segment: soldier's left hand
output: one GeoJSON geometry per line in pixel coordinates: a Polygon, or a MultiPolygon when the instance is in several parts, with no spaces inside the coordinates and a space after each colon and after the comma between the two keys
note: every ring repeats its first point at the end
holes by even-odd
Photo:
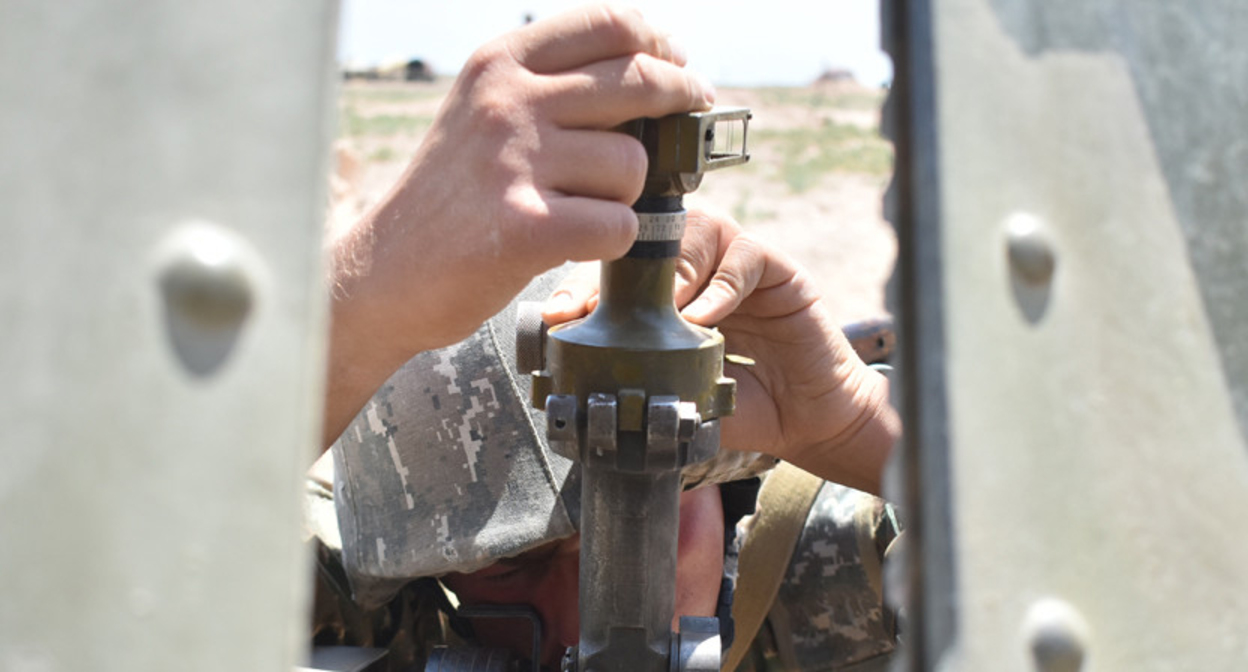
{"type": "MultiPolygon", "coordinates": [[[[686,319],[704,326],[717,326],[725,338],[727,353],[753,358],[754,366],[726,365],[724,373],[738,380],[737,413],[723,421],[723,446],[730,449],[760,451],[785,460],[825,478],[878,494],[883,463],[901,429],[896,415],[889,404],[887,379],[863,364],[826,309],[808,273],[787,254],[747,234],[729,217],[691,211],[677,269],[676,301],[686,319]]],[[[554,324],[586,315],[597,303],[597,276],[575,272],[552,296],[543,315],[548,323],[554,324]]]]}

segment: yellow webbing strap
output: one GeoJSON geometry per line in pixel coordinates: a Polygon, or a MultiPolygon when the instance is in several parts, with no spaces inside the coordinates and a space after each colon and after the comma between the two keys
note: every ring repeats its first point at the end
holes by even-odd
{"type": "Polygon", "coordinates": [[[777,593],[792,554],[823,480],[790,464],[781,462],[766,478],[759,493],[754,520],[739,556],[738,577],[732,611],[735,628],[735,636],[722,670],[728,672],[735,670],[749,649],[777,593]]]}

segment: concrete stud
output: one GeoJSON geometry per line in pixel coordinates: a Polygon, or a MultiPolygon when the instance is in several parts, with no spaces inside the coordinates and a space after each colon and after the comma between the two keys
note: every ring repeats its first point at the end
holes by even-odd
{"type": "Polygon", "coordinates": [[[1046,598],[1031,604],[1024,621],[1024,634],[1037,672],[1078,672],[1082,669],[1091,637],[1088,625],[1081,615],[1067,602],[1054,598],[1046,598]]]}

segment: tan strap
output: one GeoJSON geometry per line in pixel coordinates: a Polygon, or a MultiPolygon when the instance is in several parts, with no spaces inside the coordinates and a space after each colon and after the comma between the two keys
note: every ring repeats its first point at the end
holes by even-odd
{"type": "Polygon", "coordinates": [[[722,669],[726,672],[734,672],[749,649],[777,593],[792,554],[823,480],[788,463],[780,463],[766,478],[758,496],[757,511],[739,556],[738,577],[732,611],[735,628],[734,640],[722,669]]]}

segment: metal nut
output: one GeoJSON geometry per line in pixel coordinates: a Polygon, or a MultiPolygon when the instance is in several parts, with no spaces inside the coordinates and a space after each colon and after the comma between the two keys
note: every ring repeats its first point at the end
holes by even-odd
{"type": "MultiPolygon", "coordinates": [[[[618,404],[615,396],[610,394],[594,393],[589,395],[587,402],[587,438],[585,448],[592,452],[592,456],[600,458],[609,453],[614,455],[617,449],[618,417],[618,404]]],[[[589,456],[583,456],[582,459],[589,459],[589,456]]]]}
{"type": "Polygon", "coordinates": [[[678,441],[683,442],[687,442],[691,440],[696,432],[701,420],[701,418],[695,402],[680,402],[678,406],[679,414],[679,422],[677,434],[678,441]]]}
{"type": "Polygon", "coordinates": [[[1089,638],[1089,627],[1081,615],[1065,601],[1054,598],[1046,598],[1034,603],[1028,610],[1024,623],[1024,631],[1037,672],[1077,672],[1082,669],[1089,638]]]}
{"type": "Polygon", "coordinates": [[[735,379],[727,377],[720,377],[716,382],[714,400],[712,404],[712,411],[711,416],[719,418],[732,415],[735,410],[736,392],[736,383],[735,379]]]}
{"type": "Polygon", "coordinates": [[[1025,213],[1015,213],[1006,220],[1007,247],[1008,257],[1012,271],[1025,282],[1032,285],[1042,285],[1050,282],[1056,268],[1056,258],[1052,243],[1043,223],[1038,217],[1025,213]]]}
{"type": "Polygon", "coordinates": [[[263,273],[258,256],[243,239],[227,229],[210,223],[198,222],[179,227],[159,248],[156,264],[156,280],[163,302],[166,329],[174,352],[189,372],[202,377],[215,373],[229,357],[255,304],[258,279],[263,273]]]}
{"type": "Polygon", "coordinates": [[[547,397],[553,392],[553,379],[549,372],[543,371],[534,371],[531,375],[531,396],[530,400],[533,407],[539,410],[546,410],[547,397]]]}
{"type": "Polygon", "coordinates": [[[546,398],[545,405],[547,416],[547,436],[550,441],[570,441],[575,442],[577,438],[577,398],[572,395],[551,395],[546,398]]]}
{"type": "Polygon", "coordinates": [[[618,396],[618,430],[623,431],[633,431],[640,432],[643,428],[646,403],[646,391],[639,389],[620,389],[618,396]]]}
{"type": "Polygon", "coordinates": [[[240,252],[232,239],[211,229],[206,228],[184,236],[160,273],[160,284],[169,306],[184,319],[203,328],[236,328],[251,310],[253,300],[251,286],[243,265],[240,252]]]}

